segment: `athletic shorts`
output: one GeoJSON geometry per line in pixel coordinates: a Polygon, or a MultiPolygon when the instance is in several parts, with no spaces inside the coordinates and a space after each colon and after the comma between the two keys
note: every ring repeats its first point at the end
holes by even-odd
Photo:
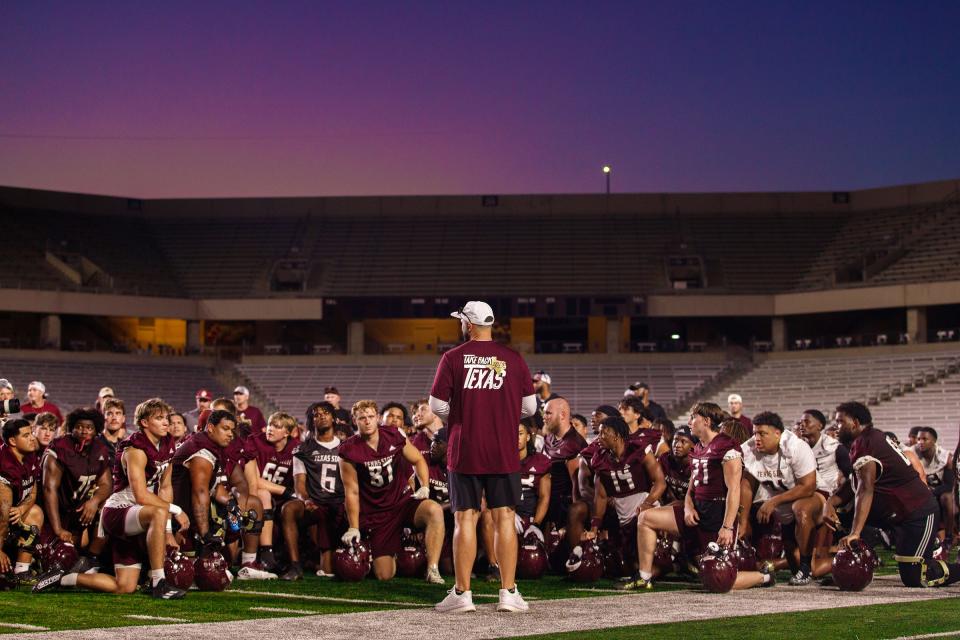
{"type": "MultiPolygon", "coordinates": [[[[698,524],[692,527],[686,524],[684,517],[684,502],[673,503],[675,522],[689,556],[702,553],[710,542],[716,541],[723,523],[726,505],[724,500],[698,500],[693,503],[700,518],[698,524]]],[[[736,522],[733,527],[736,531],[736,522]]]]}
{"type": "Polygon", "coordinates": [[[138,505],[121,507],[106,507],[102,508],[100,527],[101,532],[109,536],[114,566],[118,569],[132,568],[140,569],[142,565],[142,558],[146,555],[145,530],[139,522],[139,513],[142,507],[138,505]]]}
{"type": "Polygon", "coordinates": [[[937,534],[939,526],[939,507],[931,497],[929,504],[918,510],[917,514],[910,520],[893,526],[895,533],[895,551],[898,556],[913,557],[922,557],[930,565],[934,549],[933,541],[937,534]]]}
{"type": "Polygon", "coordinates": [[[337,548],[341,537],[348,527],[345,510],[343,503],[333,504],[317,504],[317,508],[313,510],[304,509],[304,516],[301,524],[308,526],[317,524],[317,542],[319,549],[326,551],[337,548]]]}
{"type": "Polygon", "coordinates": [[[480,511],[482,503],[482,498],[486,498],[486,506],[491,509],[495,508],[508,507],[515,509],[520,502],[521,492],[521,482],[519,472],[504,474],[463,474],[449,470],[448,475],[448,485],[452,511],[475,510],[480,511]]]}
{"type": "Polygon", "coordinates": [[[417,500],[408,495],[403,499],[392,509],[365,516],[361,514],[360,528],[370,542],[373,558],[396,555],[402,547],[401,535],[404,527],[413,527],[415,514],[423,500],[417,500]]]}

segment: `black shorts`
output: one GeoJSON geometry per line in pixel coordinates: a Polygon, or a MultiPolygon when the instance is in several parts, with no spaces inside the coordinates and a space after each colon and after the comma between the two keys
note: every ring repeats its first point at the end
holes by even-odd
{"type": "Polygon", "coordinates": [[[515,509],[520,502],[521,490],[520,472],[504,474],[463,474],[449,470],[448,475],[448,486],[452,511],[475,510],[480,510],[482,500],[485,496],[487,508],[509,507],[515,509]]]}

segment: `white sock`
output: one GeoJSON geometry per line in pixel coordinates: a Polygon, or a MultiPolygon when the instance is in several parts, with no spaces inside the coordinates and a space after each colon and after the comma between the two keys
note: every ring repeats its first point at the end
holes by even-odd
{"type": "Polygon", "coordinates": [[[150,570],[148,574],[151,581],[151,586],[156,586],[159,582],[165,578],[165,574],[163,569],[159,569],[155,570],[150,570]]]}
{"type": "Polygon", "coordinates": [[[60,585],[66,587],[72,587],[76,586],[79,573],[73,573],[64,575],[61,579],[60,585]]]}
{"type": "Polygon", "coordinates": [[[771,574],[762,574],[762,584],[766,584],[770,582],[771,578],[771,574]]]}
{"type": "Polygon", "coordinates": [[[257,556],[256,552],[252,553],[242,552],[241,555],[241,563],[244,564],[256,562],[257,556]]]}
{"type": "Polygon", "coordinates": [[[14,572],[17,574],[28,572],[31,566],[31,562],[16,562],[14,572]]]}
{"type": "Polygon", "coordinates": [[[652,577],[652,572],[644,571],[640,570],[642,571],[639,571],[639,575],[642,579],[647,580],[649,581],[652,577]]]}

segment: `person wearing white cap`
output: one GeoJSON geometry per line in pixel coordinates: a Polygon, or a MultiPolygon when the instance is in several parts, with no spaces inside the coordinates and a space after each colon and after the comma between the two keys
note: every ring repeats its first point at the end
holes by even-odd
{"type": "Polygon", "coordinates": [[[477,550],[476,530],[483,500],[493,517],[495,548],[500,570],[501,586],[497,611],[524,612],[529,608],[516,587],[517,537],[515,527],[515,511],[520,499],[520,461],[517,451],[517,430],[521,419],[535,414],[537,406],[529,369],[519,353],[492,340],[493,311],[486,302],[472,301],[451,316],[460,319],[462,331],[467,341],[442,355],[430,394],[429,405],[434,414],[446,421],[448,433],[447,465],[450,501],[455,520],[454,551],[455,585],[436,607],[438,612],[451,613],[475,611],[470,588],[471,573],[477,550]]]}
{"type": "Polygon", "coordinates": [[[12,408],[17,405],[13,403],[7,406],[6,402],[12,400],[16,400],[16,395],[12,384],[7,379],[3,378],[0,381],[0,418],[10,419],[18,417],[21,415],[19,410],[8,414],[3,412],[4,407],[8,407],[12,408]]]}
{"type": "Polygon", "coordinates": [[[538,407],[542,414],[543,407],[547,402],[559,396],[551,391],[552,380],[551,376],[541,369],[533,374],[532,381],[538,402],[538,407]]]}
{"type": "Polygon", "coordinates": [[[742,413],[743,407],[743,403],[741,395],[733,393],[728,396],[728,407],[730,415],[738,420],[746,430],[747,434],[752,436],[754,431],[754,427],[751,419],[742,413]]]}
{"type": "Polygon", "coordinates": [[[47,395],[45,385],[39,381],[33,381],[29,383],[27,390],[28,403],[22,406],[21,411],[25,417],[29,414],[38,414],[46,412],[54,414],[57,418],[59,424],[63,424],[63,417],[59,408],[54,404],[46,400],[47,395]]]}
{"type": "Polygon", "coordinates": [[[249,404],[250,390],[246,387],[241,385],[234,388],[233,395],[239,414],[245,417],[251,424],[251,431],[255,434],[262,433],[266,428],[266,422],[261,410],[257,407],[249,404]]]}

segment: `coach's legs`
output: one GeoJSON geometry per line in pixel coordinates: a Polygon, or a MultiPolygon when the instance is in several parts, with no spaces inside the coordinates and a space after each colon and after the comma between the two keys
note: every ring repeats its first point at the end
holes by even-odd
{"type": "Polygon", "coordinates": [[[488,561],[491,565],[498,565],[495,543],[495,535],[493,515],[490,509],[485,509],[481,512],[480,521],[480,529],[483,547],[488,561]]]}
{"type": "Polygon", "coordinates": [[[494,523],[494,527],[496,556],[499,564],[502,588],[511,589],[515,587],[515,577],[518,549],[518,537],[516,533],[515,517],[515,510],[510,507],[499,507],[491,509],[494,523]]]}
{"type": "MultiPolygon", "coordinates": [[[[453,540],[455,579],[455,586],[458,591],[470,591],[470,576],[476,558],[477,548],[476,534],[479,511],[475,509],[456,510],[455,516],[455,526],[453,540]]],[[[511,520],[510,526],[516,540],[515,530],[511,520]]],[[[498,559],[501,563],[501,576],[503,576],[502,561],[498,553],[498,559]]]]}

